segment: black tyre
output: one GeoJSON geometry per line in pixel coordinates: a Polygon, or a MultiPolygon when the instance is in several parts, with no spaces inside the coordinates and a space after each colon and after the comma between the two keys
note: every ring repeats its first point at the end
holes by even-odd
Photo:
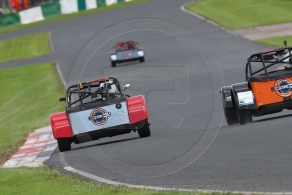
{"type": "Polygon", "coordinates": [[[71,149],[71,139],[67,138],[58,138],[57,140],[60,153],[61,152],[70,151],[71,149]]]}
{"type": "Polygon", "coordinates": [[[140,137],[140,138],[149,137],[151,135],[151,131],[150,130],[148,121],[147,118],[144,122],[144,124],[142,128],[138,129],[138,133],[140,137]]]}
{"type": "Polygon", "coordinates": [[[225,118],[228,125],[232,125],[240,123],[239,122],[238,117],[235,109],[233,108],[235,107],[226,107],[224,108],[223,106],[225,118]]]}
{"type": "Polygon", "coordinates": [[[251,110],[243,109],[238,109],[237,107],[237,113],[238,119],[240,124],[242,125],[246,124],[251,123],[253,122],[252,115],[252,114],[251,110]]]}
{"type": "Polygon", "coordinates": [[[141,62],[145,62],[145,58],[144,57],[140,57],[142,58],[139,58],[140,63],[141,62]]]}
{"type": "MultiPolygon", "coordinates": [[[[227,124],[230,125],[238,124],[239,122],[237,115],[236,109],[233,107],[224,107],[224,101],[225,101],[224,97],[222,97],[222,101],[224,113],[227,124]]],[[[234,106],[234,103],[233,104],[234,106]]]]}
{"type": "Polygon", "coordinates": [[[116,62],[112,61],[111,64],[112,67],[116,67],[116,62]]]}

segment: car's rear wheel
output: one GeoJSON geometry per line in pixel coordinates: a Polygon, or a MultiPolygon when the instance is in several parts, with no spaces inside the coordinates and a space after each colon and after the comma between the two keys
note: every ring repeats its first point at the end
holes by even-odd
{"type": "Polygon", "coordinates": [[[111,64],[112,67],[116,67],[116,62],[112,61],[111,64]]]}
{"type": "Polygon", "coordinates": [[[58,138],[57,140],[60,153],[61,152],[70,151],[71,149],[71,139],[69,138],[58,138]]]}
{"type": "Polygon", "coordinates": [[[148,137],[151,135],[150,127],[149,126],[148,119],[144,120],[144,123],[142,128],[138,129],[138,133],[141,138],[148,137]]]}
{"type": "Polygon", "coordinates": [[[140,57],[139,60],[141,62],[145,62],[145,57],[140,57]]]}
{"type": "Polygon", "coordinates": [[[240,124],[242,125],[246,124],[251,123],[253,122],[252,115],[252,111],[247,109],[241,109],[237,108],[237,113],[238,119],[240,124]]]}

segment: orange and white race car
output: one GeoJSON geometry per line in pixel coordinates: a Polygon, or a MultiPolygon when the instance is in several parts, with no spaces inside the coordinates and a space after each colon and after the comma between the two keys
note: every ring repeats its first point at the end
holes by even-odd
{"type": "Polygon", "coordinates": [[[287,42],[283,41],[286,47],[254,54],[247,59],[246,70],[246,81],[241,83],[232,84],[231,86],[225,86],[221,88],[223,108],[226,120],[228,125],[239,124],[237,123],[244,124],[250,123],[253,121],[252,117],[260,116],[280,112],[284,109],[292,109],[292,64],[291,51],[292,47],[287,47],[287,42]]]}

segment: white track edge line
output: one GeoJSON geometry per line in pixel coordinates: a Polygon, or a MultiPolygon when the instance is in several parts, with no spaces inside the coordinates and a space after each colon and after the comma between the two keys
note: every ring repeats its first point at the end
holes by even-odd
{"type": "MultiPolygon", "coordinates": [[[[169,191],[176,190],[184,192],[192,192],[197,191],[204,192],[200,190],[187,189],[183,188],[179,189],[175,188],[169,188],[153,186],[137,185],[124,183],[118,182],[113,181],[99,177],[83,171],[78,170],[70,166],[66,167],[64,167],[64,169],[73,173],[78,174],[80,175],[96,181],[99,183],[115,186],[122,186],[135,189],[143,189],[157,191],[169,191]]],[[[207,192],[211,192],[209,191],[204,191],[207,192]]]]}
{"type": "Polygon", "coordinates": [[[49,34],[49,38],[50,48],[52,53],[56,53],[55,52],[52,41],[52,31],[50,31],[49,34]]]}
{"type": "Polygon", "coordinates": [[[66,83],[63,77],[62,73],[60,69],[60,67],[57,61],[56,63],[55,61],[56,65],[56,69],[60,79],[64,87],[66,88],[66,83]]]}
{"type": "Polygon", "coordinates": [[[202,16],[190,11],[185,8],[186,5],[192,2],[188,2],[181,6],[181,10],[194,16],[202,20],[204,20],[209,23],[222,29],[228,32],[229,33],[234,34],[232,35],[240,36],[239,34],[233,31],[223,27],[216,23],[202,16]]]}
{"type": "MultiPolygon", "coordinates": [[[[107,179],[102,178],[86,172],[79,170],[76,169],[70,166],[64,167],[64,169],[68,171],[85,177],[93,180],[99,183],[115,186],[123,186],[128,188],[139,189],[143,189],[157,191],[171,191],[190,192],[197,192],[210,193],[215,192],[211,190],[185,189],[187,188],[169,188],[153,186],[139,185],[130,184],[112,181],[107,179]]],[[[249,195],[253,194],[270,195],[292,195],[292,192],[259,192],[241,191],[214,191],[218,193],[227,194],[225,193],[244,194],[249,195]]]]}

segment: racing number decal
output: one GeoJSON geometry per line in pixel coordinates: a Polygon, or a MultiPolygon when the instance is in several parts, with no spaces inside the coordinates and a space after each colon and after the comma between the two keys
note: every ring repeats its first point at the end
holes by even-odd
{"type": "Polygon", "coordinates": [[[131,56],[131,52],[127,51],[123,53],[123,55],[125,59],[129,59],[131,56]]]}
{"type": "Polygon", "coordinates": [[[291,80],[287,78],[288,79],[281,80],[277,80],[274,85],[275,86],[270,89],[277,94],[282,97],[286,97],[291,96],[292,92],[292,82],[291,80]]]}
{"type": "Polygon", "coordinates": [[[99,126],[105,124],[107,121],[109,116],[110,118],[111,114],[111,113],[106,111],[105,109],[101,108],[97,108],[95,109],[94,109],[91,113],[89,117],[89,121],[90,119],[92,123],[99,126]]]}

